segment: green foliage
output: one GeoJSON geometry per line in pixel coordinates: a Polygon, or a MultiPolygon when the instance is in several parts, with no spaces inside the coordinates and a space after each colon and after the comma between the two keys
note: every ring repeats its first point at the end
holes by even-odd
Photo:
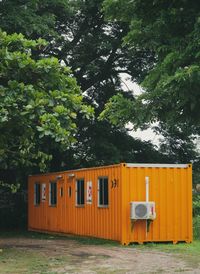
{"type": "Polygon", "coordinates": [[[11,184],[5,183],[2,181],[0,181],[0,187],[3,188],[1,187],[6,188],[7,188],[12,192],[10,193],[15,193],[19,190],[20,186],[20,184],[15,185],[17,184],[11,184]]]}
{"type": "Polygon", "coordinates": [[[194,238],[196,239],[200,239],[200,195],[198,193],[194,193],[193,196],[193,230],[194,238]]]}
{"type": "Polygon", "coordinates": [[[153,69],[149,70],[145,79],[142,84],[145,91],[138,99],[140,103],[137,112],[139,116],[142,112],[146,113],[145,120],[148,123],[154,121],[162,121],[170,126],[174,125],[175,120],[177,125],[184,130],[185,126],[192,126],[192,133],[199,133],[199,129],[200,121],[198,111],[200,98],[199,93],[200,76],[199,71],[199,54],[200,46],[199,42],[200,34],[199,29],[200,19],[199,21],[200,11],[199,4],[195,1],[175,1],[172,3],[168,1],[143,1],[139,0],[129,1],[118,0],[114,1],[110,0],[104,0],[104,8],[108,18],[121,20],[129,23],[130,29],[129,33],[124,38],[124,43],[130,47],[137,47],[154,52],[156,57],[153,69]]]}
{"type": "MultiPolygon", "coordinates": [[[[75,137],[78,141],[65,154],[59,149],[51,148],[51,153],[53,156],[50,169],[54,170],[101,164],[106,164],[123,160],[130,159],[129,151],[124,152],[124,143],[129,141],[129,147],[133,154],[134,160],[134,154],[138,157],[138,148],[136,145],[134,153],[134,138],[128,138],[128,133],[124,128],[120,126],[123,123],[117,123],[113,126],[98,120],[98,115],[104,108],[105,103],[114,95],[121,92],[121,73],[128,73],[133,80],[140,80],[144,78],[145,72],[154,64],[154,56],[148,51],[137,48],[129,48],[123,44],[123,37],[127,35],[129,29],[127,23],[117,21],[113,22],[107,22],[104,17],[102,6],[103,0],[75,1],[64,1],[66,0],[52,1],[17,1],[7,0],[0,7],[0,13],[4,19],[0,21],[0,26],[10,34],[14,31],[23,33],[25,36],[33,39],[43,37],[50,43],[46,46],[34,50],[33,54],[37,59],[41,56],[56,56],[63,63],[71,68],[72,72],[81,88],[85,102],[91,104],[95,109],[95,118],[93,121],[85,119],[82,115],[77,115],[76,122],[78,130],[75,137]]],[[[130,91],[127,96],[132,100],[134,99],[130,91]]]]}
{"type": "MultiPolygon", "coordinates": [[[[88,132],[82,132],[82,136],[86,139],[89,145],[86,148],[85,143],[79,142],[75,145],[78,145],[74,148],[75,156],[73,155],[68,160],[69,162],[73,162],[73,158],[75,159],[74,164],[75,168],[81,167],[94,166],[104,165],[122,162],[146,162],[150,163],[155,162],[167,162],[167,157],[163,156],[157,151],[156,147],[149,142],[145,142],[138,139],[134,139],[128,134],[127,130],[114,127],[111,127],[106,121],[100,121],[96,123],[89,128],[90,132],[90,136],[88,138],[88,132]]],[[[70,157],[70,153],[66,154],[70,157]]]]}
{"type": "Polygon", "coordinates": [[[109,21],[119,20],[129,24],[129,32],[123,39],[123,43],[129,48],[137,48],[147,50],[155,56],[153,67],[146,68],[146,74],[143,80],[139,82],[143,88],[143,93],[132,101],[122,103],[122,97],[112,97],[100,117],[108,120],[113,124],[132,122],[135,127],[146,127],[153,123],[157,125],[154,129],[155,132],[160,134],[164,137],[161,141],[159,150],[162,155],[168,156],[168,162],[193,162],[194,174],[193,179],[194,183],[198,182],[199,174],[199,154],[194,143],[195,137],[199,136],[200,132],[199,106],[200,98],[199,88],[200,82],[199,66],[200,34],[199,27],[200,5],[195,1],[176,1],[172,2],[168,1],[146,1],[136,0],[132,1],[116,0],[105,0],[103,8],[109,21]],[[117,108],[121,108],[118,113],[117,108]]]}
{"type": "Polygon", "coordinates": [[[193,218],[193,233],[194,239],[196,239],[200,240],[200,215],[197,215],[197,216],[193,218]]]}
{"type": "Polygon", "coordinates": [[[116,95],[112,97],[111,97],[105,105],[104,110],[100,113],[99,118],[99,120],[106,120],[112,124],[114,125],[118,125],[122,127],[122,126],[131,121],[133,124],[133,126],[136,130],[139,126],[142,129],[147,129],[151,120],[151,111],[145,111],[145,109],[142,110],[143,100],[138,99],[140,98],[135,98],[134,100],[127,97],[126,94],[124,94],[120,93],[116,95]]]}
{"type": "Polygon", "coordinates": [[[16,1],[6,1],[2,0],[0,5],[0,9],[1,19],[0,27],[5,30],[9,33],[17,32],[21,32],[28,37],[37,38],[38,36],[46,38],[46,39],[51,38],[57,35],[56,28],[56,21],[71,13],[70,2],[72,1],[60,0],[43,0],[45,1],[32,0],[24,1],[26,0],[16,1]]]}
{"type": "MultiPolygon", "coordinates": [[[[129,136],[127,130],[118,123],[114,126],[104,121],[99,121],[97,117],[104,108],[105,103],[114,95],[121,92],[121,73],[128,73],[133,80],[143,80],[146,70],[154,65],[154,57],[149,51],[132,48],[122,45],[123,37],[127,35],[129,29],[127,23],[119,22],[107,22],[102,11],[103,0],[74,1],[68,0],[45,1],[25,0],[16,1],[10,0],[3,0],[0,5],[0,27],[9,34],[21,33],[26,37],[33,40],[30,42],[22,37],[23,43],[31,43],[31,50],[23,45],[19,46],[19,35],[17,39],[17,47],[12,49],[25,54],[20,56],[20,62],[14,63],[9,75],[12,81],[16,74],[15,84],[19,90],[19,100],[28,89],[28,95],[21,101],[17,115],[23,123],[16,118],[12,123],[8,121],[4,140],[0,141],[4,145],[0,147],[0,158],[6,167],[0,173],[0,178],[7,182],[12,182],[14,177],[19,182],[26,182],[26,175],[35,173],[48,167],[50,171],[114,163],[122,161],[149,161],[156,161],[160,155],[152,144],[140,142],[129,136]],[[78,93],[82,93],[84,102],[93,106],[95,110],[95,119],[88,119],[92,110],[81,103],[80,109],[75,107],[81,101],[81,97],[73,95],[74,80],[71,74],[72,73],[81,89],[78,93]],[[64,80],[60,78],[60,70],[64,69],[64,65],[71,68],[71,72],[61,72],[67,76],[64,80]],[[53,58],[44,61],[43,57],[53,57],[58,58],[59,62],[53,58]],[[67,86],[63,91],[62,87],[67,82],[67,86]],[[44,38],[49,43],[44,42],[40,37],[44,38]],[[40,45],[37,45],[36,39],[39,39],[40,45]],[[44,96],[43,90],[49,90],[44,96]],[[7,138],[14,135],[14,138],[7,138]]],[[[10,115],[2,108],[2,119],[6,119],[10,115]]],[[[130,91],[126,96],[134,100],[130,91]]],[[[11,40],[13,36],[9,36],[11,40]]]]}
{"type": "Polygon", "coordinates": [[[195,217],[199,216],[200,218],[200,195],[196,194],[194,194],[193,199],[193,216],[195,217]]]}
{"type": "Polygon", "coordinates": [[[161,123],[153,128],[155,132],[162,135],[163,139],[160,140],[160,149],[159,149],[162,154],[169,155],[170,162],[173,163],[193,163],[193,169],[195,169],[195,171],[198,171],[199,162],[200,158],[199,159],[199,154],[196,149],[196,146],[194,142],[195,138],[194,136],[191,136],[191,128],[187,127],[185,127],[183,131],[182,128],[181,128],[174,126],[170,126],[170,127],[163,123],[161,123]]]}
{"type": "Polygon", "coordinates": [[[92,108],[87,106],[83,103],[79,88],[69,69],[65,66],[61,66],[56,58],[48,58],[34,59],[32,52],[37,49],[46,46],[46,41],[39,39],[34,41],[25,39],[23,35],[19,34],[8,35],[1,31],[0,34],[0,56],[1,60],[0,69],[0,95],[0,128],[1,132],[0,141],[0,164],[2,170],[14,170],[22,167],[39,166],[40,170],[44,170],[52,157],[50,148],[55,147],[65,151],[69,146],[76,141],[74,137],[77,129],[75,119],[78,112],[85,116],[90,116],[93,112],[92,108]]]}
{"type": "Polygon", "coordinates": [[[129,99],[125,98],[122,94],[119,93],[119,94],[113,96],[105,105],[105,109],[103,110],[99,116],[99,120],[106,120],[110,121],[113,125],[119,125],[123,126],[126,121],[129,114],[134,112],[133,109],[133,102],[129,99]],[[125,118],[126,120],[123,119],[125,118]]]}

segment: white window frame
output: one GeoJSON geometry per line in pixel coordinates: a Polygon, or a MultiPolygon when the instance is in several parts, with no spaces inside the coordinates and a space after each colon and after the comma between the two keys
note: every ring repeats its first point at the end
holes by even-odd
{"type": "Polygon", "coordinates": [[[108,208],[109,206],[109,180],[108,176],[99,176],[98,179],[98,186],[97,191],[98,203],[98,207],[101,208],[108,208]],[[107,179],[108,181],[108,204],[100,204],[100,179],[107,179]]]}
{"type": "Polygon", "coordinates": [[[84,207],[85,205],[85,182],[84,178],[80,178],[76,179],[75,196],[76,206],[77,207],[84,207]],[[78,204],[78,183],[79,181],[83,181],[84,189],[84,203],[82,204],[78,204]]]}

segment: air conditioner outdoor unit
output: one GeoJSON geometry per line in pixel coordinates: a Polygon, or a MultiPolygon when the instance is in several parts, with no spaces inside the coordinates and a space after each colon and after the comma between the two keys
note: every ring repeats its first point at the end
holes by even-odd
{"type": "Polygon", "coordinates": [[[155,206],[155,202],[131,202],[131,219],[135,219],[135,220],[139,219],[148,220],[148,219],[153,220],[156,218],[155,206]]]}

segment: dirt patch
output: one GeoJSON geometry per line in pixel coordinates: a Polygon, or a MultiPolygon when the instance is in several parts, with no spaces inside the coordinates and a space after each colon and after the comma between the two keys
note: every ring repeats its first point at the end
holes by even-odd
{"type": "Polygon", "coordinates": [[[70,273],[89,273],[91,274],[96,273],[100,274],[107,273],[125,273],[129,274],[136,273],[176,273],[180,272],[191,273],[200,273],[200,267],[195,268],[191,266],[182,258],[176,255],[152,250],[139,249],[134,247],[126,248],[119,246],[95,245],[90,245],[82,244],[74,240],[66,239],[40,239],[18,238],[8,238],[4,239],[0,239],[0,249],[5,250],[13,249],[19,251],[32,254],[32,252],[37,253],[37,256],[44,256],[49,262],[48,266],[49,270],[48,272],[32,271],[31,270],[27,273],[59,273],[63,274],[70,273]]]}

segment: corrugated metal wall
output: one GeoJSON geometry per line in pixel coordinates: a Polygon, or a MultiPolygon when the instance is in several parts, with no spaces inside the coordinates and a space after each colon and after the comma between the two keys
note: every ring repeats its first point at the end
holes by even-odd
{"type": "Polygon", "coordinates": [[[29,181],[29,229],[69,233],[92,236],[121,241],[121,181],[120,164],[108,167],[78,170],[70,172],[66,172],[57,174],[52,174],[40,176],[30,176],[29,181]],[[98,176],[108,176],[109,196],[109,206],[106,208],[102,208],[98,207],[97,189],[98,185],[98,176]],[[34,206],[34,182],[46,183],[47,187],[46,192],[46,201],[41,202],[39,206],[34,206]],[[83,177],[85,184],[85,205],[82,207],[76,205],[75,193],[76,179],[82,179],[83,177]],[[49,182],[54,181],[57,175],[62,175],[63,178],[57,181],[58,198],[56,207],[49,206],[49,182]],[[86,185],[88,181],[92,181],[92,204],[87,204],[86,197],[86,185]],[[63,197],[61,197],[60,192],[61,186],[63,189],[63,197]],[[69,178],[68,174],[72,173],[76,176],[69,178]],[[69,197],[68,191],[71,186],[71,197],[69,197]],[[113,183],[115,179],[116,184],[114,187],[113,183]]]}
{"type": "Polygon", "coordinates": [[[122,244],[127,244],[131,242],[162,241],[172,241],[175,243],[179,241],[192,242],[192,168],[190,164],[186,168],[168,167],[140,167],[128,167],[128,164],[121,164],[105,167],[93,168],[36,176],[29,176],[29,216],[28,225],[30,230],[36,230],[68,233],[91,236],[121,241],[122,244]],[[130,222],[130,201],[145,201],[145,176],[149,177],[150,182],[149,201],[154,201],[156,205],[156,210],[157,218],[150,224],[149,233],[146,232],[146,220],[130,222]],[[107,176],[109,188],[109,205],[106,209],[98,207],[98,177],[107,176]],[[41,202],[39,206],[34,206],[34,183],[46,183],[46,200],[41,202]],[[84,179],[85,183],[85,203],[84,207],[76,206],[76,179],[84,179]],[[63,175],[57,182],[57,207],[49,206],[49,182],[54,181],[58,175],[63,175]],[[86,183],[92,180],[92,203],[87,205],[86,196],[86,183]],[[71,186],[71,197],[69,197],[69,189],[71,186]],[[61,198],[61,187],[63,190],[63,195],[61,198]],[[75,177],[69,177],[73,173],[75,177]]]}
{"type": "Polygon", "coordinates": [[[125,167],[124,174],[126,184],[124,192],[125,200],[132,201],[145,201],[145,177],[149,176],[149,201],[154,201],[156,205],[156,219],[152,221],[149,227],[149,231],[147,234],[146,224],[146,220],[139,220],[131,223],[130,218],[130,206],[126,203],[125,208],[126,232],[127,241],[130,242],[161,241],[173,241],[174,243],[181,241],[192,242],[192,169],[190,164],[187,168],[150,167],[125,167]]]}

